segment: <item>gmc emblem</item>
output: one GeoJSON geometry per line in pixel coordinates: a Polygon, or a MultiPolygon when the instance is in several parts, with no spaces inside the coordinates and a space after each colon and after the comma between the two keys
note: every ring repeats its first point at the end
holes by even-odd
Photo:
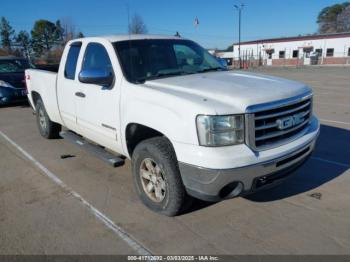
{"type": "Polygon", "coordinates": [[[278,119],[276,120],[277,128],[280,130],[282,130],[290,128],[298,125],[304,122],[304,113],[303,112],[290,116],[284,118],[278,119]]]}

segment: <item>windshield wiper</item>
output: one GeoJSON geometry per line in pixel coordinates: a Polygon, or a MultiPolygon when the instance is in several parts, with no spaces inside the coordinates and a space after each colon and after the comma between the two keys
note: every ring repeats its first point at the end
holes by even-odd
{"type": "Polygon", "coordinates": [[[148,77],[144,77],[135,79],[134,82],[136,84],[143,84],[147,81],[158,79],[164,77],[171,76],[182,75],[185,73],[181,71],[182,72],[169,72],[165,73],[161,72],[162,73],[156,73],[158,74],[148,77]]]}
{"type": "Polygon", "coordinates": [[[186,75],[199,73],[196,71],[192,72],[180,71],[176,71],[174,72],[160,72],[155,75],[154,75],[150,77],[146,77],[135,79],[134,82],[136,84],[142,84],[148,81],[170,76],[181,76],[186,75]]]}
{"type": "Polygon", "coordinates": [[[158,79],[161,78],[173,76],[179,76],[184,75],[191,74],[194,72],[177,71],[175,72],[159,72],[155,75],[147,78],[145,78],[145,81],[158,79]]]}
{"type": "Polygon", "coordinates": [[[180,75],[182,75],[186,73],[183,71],[178,71],[176,72],[160,72],[155,75],[155,77],[171,76],[180,75]]]}
{"type": "Polygon", "coordinates": [[[227,69],[220,67],[215,67],[211,68],[207,68],[197,71],[199,73],[214,71],[227,71],[227,69]]]}

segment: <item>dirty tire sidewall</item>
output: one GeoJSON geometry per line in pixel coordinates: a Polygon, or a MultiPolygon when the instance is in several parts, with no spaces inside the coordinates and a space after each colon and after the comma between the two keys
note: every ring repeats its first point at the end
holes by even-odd
{"type": "Polygon", "coordinates": [[[39,131],[41,135],[45,138],[50,139],[59,138],[59,133],[61,130],[61,125],[58,124],[51,121],[47,113],[44,105],[41,99],[39,99],[36,104],[35,108],[36,114],[36,119],[39,131]],[[42,127],[40,123],[40,119],[39,114],[40,110],[42,112],[45,118],[46,126],[45,128],[42,127]]]}
{"type": "Polygon", "coordinates": [[[186,192],[181,178],[175,153],[173,148],[169,140],[163,137],[155,137],[141,142],[135,149],[132,158],[132,171],[135,188],[140,199],[147,207],[156,212],[169,216],[173,216],[177,215],[182,211],[186,197],[186,192]],[[166,188],[166,194],[164,199],[160,202],[155,202],[150,199],[145,192],[141,183],[140,173],[140,165],[145,158],[151,158],[158,164],[164,173],[166,188]]]}
{"type": "Polygon", "coordinates": [[[49,121],[50,121],[45,109],[45,108],[42,101],[40,100],[39,100],[36,105],[36,117],[38,128],[40,133],[43,137],[48,138],[49,136],[49,121]],[[39,112],[42,111],[45,116],[46,126],[45,130],[41,125],[40,122],[39,112]]]}

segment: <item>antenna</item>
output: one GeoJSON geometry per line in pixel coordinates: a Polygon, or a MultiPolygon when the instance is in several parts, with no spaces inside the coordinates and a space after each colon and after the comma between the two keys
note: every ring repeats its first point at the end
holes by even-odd
{"type": "Polygon", "coordinates": [[[131,40],[130,23],[130,9],[129,0],[126,4],[127,13],[128,25],[128,34],[129,42],[128,40],[129,49],[128,54],[129,52],[129,60],[130,72],[133,78],[134,74],[134,72],[133,67],[131,55],[131,40]]]}
{"type": "Polygon", "coordinates": [[[126,3],[127,15],[127,21],[128,27],[129,41],[130,39],[130,11],[129,2],[126,3]]]}

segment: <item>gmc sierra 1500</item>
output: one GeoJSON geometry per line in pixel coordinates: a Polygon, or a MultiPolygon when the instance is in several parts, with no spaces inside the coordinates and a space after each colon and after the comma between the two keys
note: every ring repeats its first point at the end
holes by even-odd
{"type": "Polygon", "coordinates": [[[253,192],[276,184],[284,179],[303,163],[313,151],[319,131],[319,122],[312,112],[312,90],[304,84],[275,77],[238,71],[229,71],[204,49],[192,41],[177,37],[146,35],[113,36],[77,39],[69,42],[64,51],[58,73],[30,69],[25,71],[30,103],[35,110],[40,134],[46,138],[65,137],[116,166],[123,164],[125,158],[131,159],[135,188],[143,203],[151,209],[169,216],[176,215],[182,210],[188,195],[210,201],[215,201],[253,192]],[[60,132],[62,126],[71,131],[60,132]]]}

